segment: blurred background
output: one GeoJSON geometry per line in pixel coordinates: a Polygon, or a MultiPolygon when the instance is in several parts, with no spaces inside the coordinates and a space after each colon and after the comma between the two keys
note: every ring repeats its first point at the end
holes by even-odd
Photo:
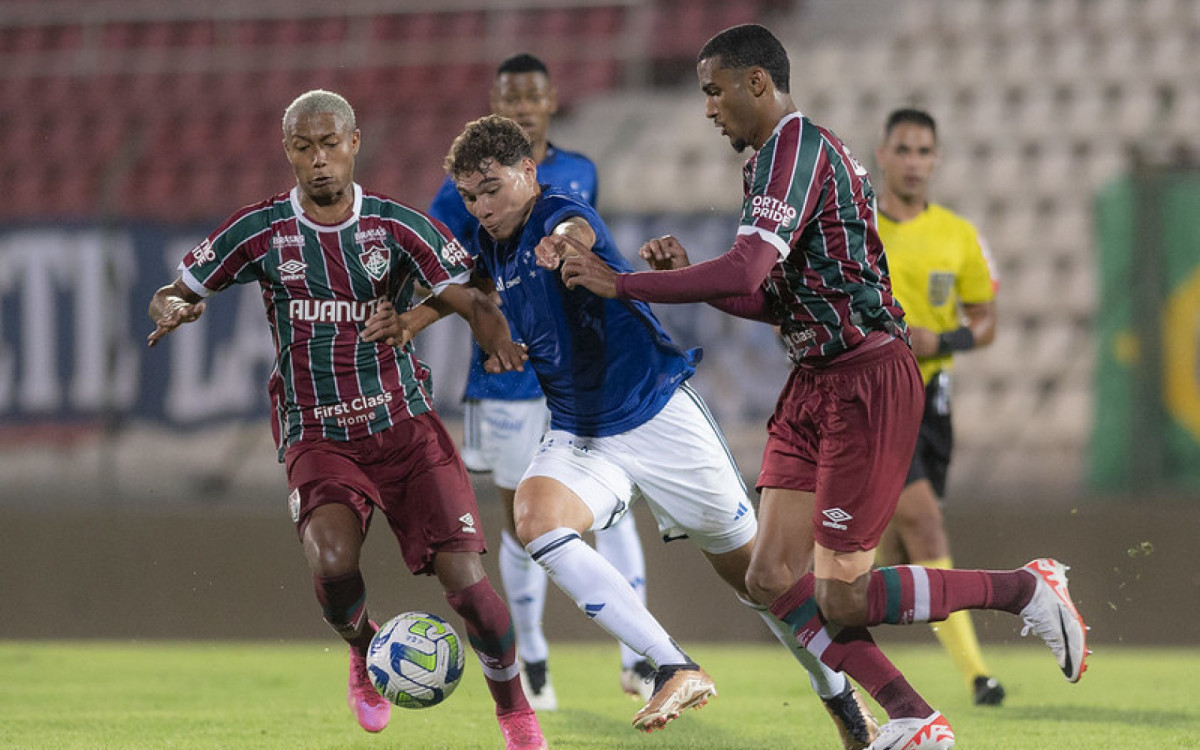
{"type": "MultiPolygon", "coordinates": [[[[1000,275],[1000,330],[992,347],[960,357],[955,368],[955,447],[946,514],[959,564],[1007,567],[1046,553],[1091,566],[1076,593],[1102,621],[1094,640],[1200,639],[1194,624],[1170,636],[1153,625],[1158,614],[1200,613],[1200,559],[1192,540],[1200,512],[1200,0],[346,0],[340,1],[2,0],[0,9],[0,321],[0,636],[326,635],[285,509],[285,483],[269,437],[265,383],[272,355],[258,290],[242,287],[220,295],[204,318],[150,351],[145,307],[154,289],[174,278],[178,260],[232,211],[294,184],[279,141],[282,110],[299,92],[318,87],[340,91],[355,106],[363,136],[357,181],[423,210],[442,179],[441,159],[465,121],[485,114],[495,65],[513,53],[530,51],[548,63],[562,106],[550,139],[598,162],[599,208],[630,257],[645,239],[669,232],[681,237],[697,259],[722,253],[733,240],[741,198],[740,157],[705,119],[693,67],[703,41],[736,22],[763,22],[781,38],[791,55],[793,99],[806,115],[837,132],[869,167],[885,114],[905,104],[927,108],[938,121],[942,154],[932,197],[973,221],[989,244],[1000,275]],[[128,615],[149,606],[162,613],[154,625],[128,615]]],[[[766,420],[789,366],[770,329],[696,305],[659,310],[674,339],[706,349],[697,384],[730,437],[745,475],[756,475],[766,420]]],[[[439,411],[456,431],[468,348],[465,327],[449,320],[424,334],[418,349],[434,370],[439,411]]],[[[651,598],[670,600],[696,558],[659,545],[645,522],[651,598]]],[[[380,537],[376,583],[391,608],[436,591],[408,578],[389,540],[380,537]]],[[[598,635],[564,606],[547,614],[565,634],[598,635]]],[[[680,613],[685,636],[721,637],[719,618],[696,624],[680,613]]],[[[485,515],[498,513],[485,476],[478,488],[485,515]]]]}

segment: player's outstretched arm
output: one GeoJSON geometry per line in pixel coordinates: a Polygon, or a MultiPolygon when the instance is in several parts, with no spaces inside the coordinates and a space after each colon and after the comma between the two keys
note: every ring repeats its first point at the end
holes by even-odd
{"type": "Polygon", "coordinates": [[[157,327],[147,338],[148,345],[152,347],[157,345],[158,341],[182,324],[195,321],[204,312],[205,303],[201,297],[185,285],[181,279],[177,279],[173,284],[162,287],[156,291],[149,305],[148,314],[157,327]]]}
{"type": "Polygon", "coordinates": [[[449,284],[438,295],[438,301],[465,319],[471,327],[473,335],[484,351],[490,355],[484,366],[488,372],[497,373],[523,369],[524,362],[528,359],[524,346],[512,340],[508,323],[496,304],[485,294],[478,289],[458,284],[449,284]]]}
{"type": "Polygon", "coordinates": [[[594,246],[596,239],[595,233],[588,221],[580,216],[573,216],[559,223],[551,232],[541,239],[535,249],[537,265],[550,270],[557,270],[565,259],[577,256],[588,251],[594,246]]]}

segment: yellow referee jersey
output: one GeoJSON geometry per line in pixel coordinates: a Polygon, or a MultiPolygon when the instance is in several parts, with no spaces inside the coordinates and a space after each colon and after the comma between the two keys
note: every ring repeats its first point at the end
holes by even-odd
{"type": "MultiPolygon", "coordinates": [[[[997,285],[989,251],[973,225],[942,206],[930,204],[921,214],[909,221],[897,222],[877,211],[878,230],[884,245],[894,294],[905,310],[907,323],[942,333],[957,329],[962,323],[958,305],[984,303],[994,300],[997,285]]],[[[920,359],[920,368],[926,385],[937,371],[951,369],[952,354],[920,359]]]]}

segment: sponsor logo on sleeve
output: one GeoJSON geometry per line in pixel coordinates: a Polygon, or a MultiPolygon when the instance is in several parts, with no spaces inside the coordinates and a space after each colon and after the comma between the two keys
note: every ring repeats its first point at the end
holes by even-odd
{"type": "Polygon", "coordinates": [[[191,255],[197,263],[206,263],[215,261],[217,257],[209,239],[205,239],[191,251],[191,255]]]}
{"type": "Polygon", "coordinates": [[[754,195],[751,200],[751,214],[753,218],[761,218],[784,227],[793,227],[798,217],[798,211],[786,202],[767,195],[754,195]]]}
{"type": "Polygon", "coordinates": [[[450,265],[466,265],[469,261],[470,255],[457,239],[454,239],[443,246],[441,254],[443,261],[450,265]]]}

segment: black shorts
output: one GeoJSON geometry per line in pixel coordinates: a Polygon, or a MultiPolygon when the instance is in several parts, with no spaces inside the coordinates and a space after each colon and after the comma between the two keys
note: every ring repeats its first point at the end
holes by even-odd
{"type": "Polygon", "coordinates": [[[921,479],[928,479],[936,495],[943,498],[952,451],[953,439],[950,404],[950,373],[940,372],[933,376],[925,390],[925,403],[915,451],[905,482],[906,487],[921,479]]]}

